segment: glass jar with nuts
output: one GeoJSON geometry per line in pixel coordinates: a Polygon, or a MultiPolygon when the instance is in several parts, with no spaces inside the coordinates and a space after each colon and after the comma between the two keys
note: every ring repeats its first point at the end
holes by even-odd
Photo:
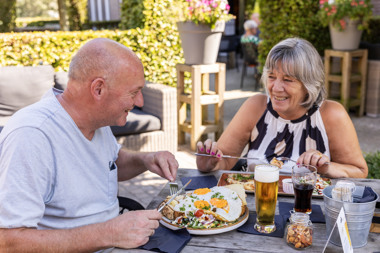
{"type": "Polygon", "coordinates": [[[298,212],[292,212],[290,219],[289,217],[290,223],[286,228],[286,240],[287,244],[293,248],[298,249],[302,249],[309,248],[312,244],[313,226],[309,218],[309,214],[298,212]]]}

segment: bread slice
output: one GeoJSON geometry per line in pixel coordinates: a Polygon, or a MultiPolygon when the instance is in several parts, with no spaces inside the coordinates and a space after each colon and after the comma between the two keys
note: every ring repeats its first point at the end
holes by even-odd
{"type": "Polygon", "coordinates": [[[236,192],[241,200],[243,205],[247,205],[246,199],[246,195],[244,187],[242,184],[232,184],[228,185],[224,186],[224,187],[236,192]]]}

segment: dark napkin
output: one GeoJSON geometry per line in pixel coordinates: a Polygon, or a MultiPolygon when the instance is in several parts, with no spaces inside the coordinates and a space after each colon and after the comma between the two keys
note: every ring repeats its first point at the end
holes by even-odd
{"type": "Polygon", "coordinates": [[[249,217],[245,224],[238,228],[237,231],[245,233],[253,234],[258,235],[283,238],[285,229],[286,220],[280,215],[275,215],[275,220],[276,230],[272,233],[268,234],[262,233],[259,232],[254,229],[254,225],[256,222],[256,216],[257,216],[256,212],[250,212],[249,217]]]}
{"type": "Polygon", "coordinates": [[[154,235],[150,237],[148,242],[144,245],[140,247],[140,248],[157,252],[177,253],[180,252],[191,239],[191,236],[187,230],[188,229],[171,230],[160,225],[155,231],[154,235]]]}
{"type": "Polygon", "coordinates": [[[192,180],[190,184],[184,189],[187,191],[194,190],[200,188],[209,188],[213,187],[217,185],[217,180],[214,175],[210,175],[208,176],[203,176],[187,177],[183,177],[182,176],[181,181],[184,186],[190,179],[192,180]]]}
{"type": "MultiPolygon", "coordinates": [[[[312,213],[310,214],[310,218],[311,222],[318,223],[326,223],[325,218],[321,208],[320,205],[314,204],[312,204],[312,213]]],[[[289,219],[290,215],[291,217],[290,210],[293,210],[294,206],[294,203],[283,202],[279,202],[278,206],[279,208],[279,212],[284,218],[285,219],[289,219]]]]}
{"type": "Polygon", "coordinates": [[[355,198],[354,196],[353,202],[356,203],[364,203],[374,201],[377,197],[376,193],[375,193],[371,187],[367,187],[367,185],[364,189],[363,195],[362,198],[355,198]]]}

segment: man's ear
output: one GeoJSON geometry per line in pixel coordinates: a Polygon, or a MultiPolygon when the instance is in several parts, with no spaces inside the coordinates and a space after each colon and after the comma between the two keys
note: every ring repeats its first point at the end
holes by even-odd
{"type": "Polygon", "coordinates": [[[106,88],[105,81],[103,78],[100,77],[95,79],[91,82],[90,88],[91,94],[95,100],[100,100],[102,96],[103,98],[105,91],[106,93],[106,88]]]}

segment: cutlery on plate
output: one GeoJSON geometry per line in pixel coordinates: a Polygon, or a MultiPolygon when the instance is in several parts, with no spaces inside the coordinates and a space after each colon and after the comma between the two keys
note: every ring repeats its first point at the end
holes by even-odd
{"type": "MultiPolygon", "coordinates": [[[[261,160],[258,158],[242,157],[234,156],[226,155],[222,155],[222,158],[228,158],[241,159],[250,160],[248,159],[255,160],[261,160]]],[[[194,153],[194,155],[199,156],[213,157],[215,158],[218,156],[208,154],[194,153]]]]}
{"type": "Polygon", "coordinates": [[[182,188],[169,199],[169,201],[168,201],[157,210],[160,212],[161,212],[164,207],[172,202],[175,198],[180,193],[185,190],[186,187],[190,184],[191,180],[191,178],[182,188]]]}

